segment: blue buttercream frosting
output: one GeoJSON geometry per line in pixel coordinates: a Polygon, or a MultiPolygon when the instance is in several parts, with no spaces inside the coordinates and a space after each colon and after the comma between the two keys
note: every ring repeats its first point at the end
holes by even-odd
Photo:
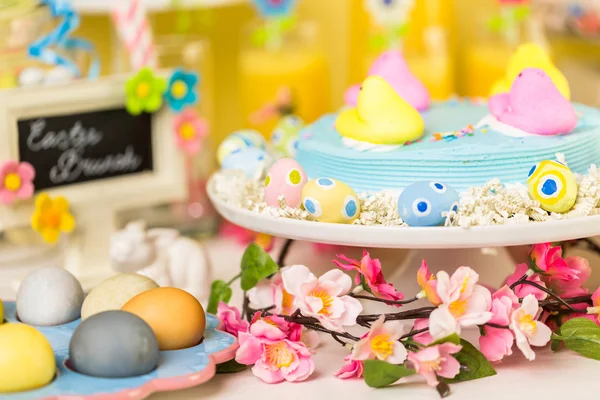
{"type": "Polygon", "coordinates": [[[474,126],[488,113],[487,105],[453,101],[435,104],[422,114],[425,124],[425,132],[420,141],[399,147],[389,151],[358,150],[344,146],[342,138],[335,128],[336,114],[326,115],[301,131],[296,158],[310,179],[325,177],[333,178],[346,183],[358,192],[377,191],[388,189],[402,189],[417,181],[439,181],[447,184],[459,191],[463,191],[472,186],[479,186],[494,178],[498,178],[504,183],[525,183],[532,166],[545,159],[556,159],[556,153],[563,153],[572,172],[586,174],[591,164],[600,165],[600,111],[580,104],[574,105],[579,115],[578,125],[572,133],[556,136],[540,136],[510,137],[492,129],[483,127],[461,137],[451,137],[434,141],[434,134],[461,130],[470,124],[474,126]]]}

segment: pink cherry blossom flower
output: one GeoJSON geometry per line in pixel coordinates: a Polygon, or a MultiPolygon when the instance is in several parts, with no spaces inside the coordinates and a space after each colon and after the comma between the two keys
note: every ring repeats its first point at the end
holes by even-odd
{"type": "Polygon", "coordinates": [[[175,116],[173,120],[173,127],[177,146],[187,154],[195,154],[199,152],[201,148],[203,138],[207,135],[208,129],[208,125],[205,119],[199,117],[194,108],[187,108],[181,113],[175,116]]]}
{"type": "Polygon", "coordinates": [[[31,198],[34,192],[33,180],[35,177],[35,171],[31,164],[26,162],[6,161],[0,168],[0,203],[6,205],[10,205],[17,199],[25,200],[31,198]]]}
{"type": "MultiPolygon", "coordinates": [[[[498,328],[487,326],[483,326],[483,335],[479,337],[480,349],[481,351],[489,361],[500,361],[504,356],[512,354],[512,346],[514,342],[514,334],[508,329],[498,328]]],[[[505,286],[492,295],[492,306],[491,311],[493,315],[488,323],[506,326],[510,325],[510,317],[514,308],[519,307],[519,301],[517,297],[514,293],[508,286],[505,286]]]]}
{"type": "Polygon", "coordinates": [[[258,321],[261,320],[270,324],[276,327],[280,330],[285,334],[285,338],[292,341],[300,341],[302,332],[302,325],[295,323],[286,321],[285,319],[277,315],[272,315],[266,316],[261,318],[261,312],[256,312],[253,317],[251,323],[253,324],[258,321]]]}
{"type": "Polygon", "coordinates": [[[273,312],[277,314],[289,315],[295,310],[294,305],[294,296],[285,290],[283,283],[282,273],[288,270],[291,267],[283,267],[274,275],[269,279],[262,280],[253,288],[248,291],[250,306],[255,309],[260,309],[275,306],[273,312]]]}
{"type": "Polygon", "coordinates": [[[444,271],[440,271],[437,276],[437,292],[443,303],[431,313],[429,322],[430,332],[434,339],[438,340],[455,333],[460,334],[461,327],[466,327],[484,324],[492,318],[491,307],[491,295],[488,289],[476,284],[479,277],[477,273],[468,267],[459,267],[451,277],[444,271]]]}
{"type": "Polygon", "coordinates": [[[460,372],[460,364],[451,354],[457,353],[461,350],[462,346],[449,342],[424,348],[418,352],[412,352],[408,354],[408,359],[413,365],[417,372],[426,378],[428,385],[434,387],[438,385],[438,381],[437,376],[452,379],[460,372]]]}
{"type": "Polygon", "coordinates": [[[593,319],[596,324],[600,325],[600,287],[592,294],[591,298],[592,302],[592,307],[588,307],[587,310],[587,314],[593,316],[593,319]]]}
{"type": "Polygon", "coordinates": [[[263,320],[259,320],[251,325],[249,333],[239,332],[239,346],[235,358],[238,363],[248,365],[253,365],[252,372],[259,378],[268,383],[277,383],[283,381],[294,382],[306,380],[314,372],[314,365],[310,352],[303,343],[291,341],[285,338],[285,334],[278,328],[263,320]]]}
{"type": "Polygon", "coordinates": [[[364,289],[370,292],[375,296],[382,299],[395,301],[404,299],[404,296],[401,292],[397,291],[391,283],[387,283],[382,272],[382,267],[379,259],[371,259],[370,254],[364,249],[361,261],[351,259],[341,254],[336,256],[348,264],[344,264],[337,260],[332,260],[338,267],[348,271],[356,270],[355,283],[357,285],[361,284],[361,277],[367,285],[364,289]]]}
{"type": "Polygon", "coordinates": [[[240,310],[221,301],[218,306],[217,315],[220,321],[218,330],[219,329],[238,337],[238,332],[248,332],[249,324],[247,321],[241,319],[240,310]]]}
{"type": "Polygon", "coordinates": [[[308,329],[304,328],[306,329],[302,329],[301,334],[300,341],[306,345],[306,347],[312,350],[316,349],[320,345],[321,341],[319,334],[316,331],[308,329]]]}
{"type": "Polygon", "coordinates": [[[422,292],[417,296],[427,298],[432,304],[437,306],[442,303],[442,302],[437,293],[437,282],[434,275],[431,273],[425,260],[423,260],[421,266],[418,271],[417,275],[417,279],[418,283],[422,290],[422,292]]]}
{"type": "Polygon", "coordinates": [[[346,356],[344,360],[345,362],[339,370],[334,373],[335,376],[341,379],[361,378],[363,374],[363,361],[357,360],[352,359],[352,354],[346,356]]]}
{"type": "Polygon", "coordinates": [[[399,340],[404,332],[403,324],[398,321],[389,321],[385,322],[385,316],[381,315],[378,320],[374,322],[366,336],[353,345],[352,359],[362,361],[372,359],[376,359],[394,364],[400,364],[404,362],[407,356],[407,352],[404,346],[399,340]]]}
{"type": "MultiPolygon", "coordinates": [[[[530,285],[525,284],[521,284],[514,287],[514,292],[519,298],[523,298],[529,294],[533,294],[538,300],[542,300],[548,297],[546,293],[530,285]]],[[[522,277],[528,270],[527,265],[523,263],[517,265],[514,273],[507,279],[506,284],[510,286],[522,277]]],[[[527,280],[538,284],[541,286],[546,287],[545,283],[541,279],[540,274],[535,273],[527,278],[527,280]]]]}
{"type": "Polygon", "coordinates": [[[510,328],[513,332],[515,336],[517,346],[528,360],[535,360],[535,354],[530,346],[545,346],[550,340],[551,336],[551,332],[550,328],[541,322],[537,321],[537,317],[540,312],[538,301],[533,294],[529,294],[523,300],[520,308],[514,311],[511,316],[510,328]]]}
{"type": "Polygon", "coordinates": [[[564,298],[574,297],[588,294],[589,290],[582,287],[591,274],[591,269],[587,260],[581,257],[576,256],[568,257],[564,260],[568,268],[569,268],[573,271],[577,271],[577,279],[568,280],[556,279],[555,276],[551,275],[547,277],[542,277],[546,282],[549,288],[553,290],[554,293],[564,298]]]}
{"type": "Polygon", "coordinates": [[[355,325],[357,317],[363,309],[361,303],[356,299],[346,295],[351,289],[352,282],[350,277],[339,270],[330,270],[317,279],[305,265],[295,265],[282,272],[283,285],[285,290],[294,297],[294,307],[299,310],[303,315],[315,317],[325,328],[338,332],[343,332],[343,326],[355,325]]]}
{"type": "MultiPolygon", "coordinates": [[[[413,336],[413,340],[423,345],[427,346],[434,342],[434,339],[428,329],[427,331],[418,334],[413,336]]],[[[420,319],[416,319],[414,323],[413,330],[419,330],[424,329],[429,327],[429,318],[422,318],[420,319]]]]}
{"type": "Polygon", "coordinates": [[[545,243],[533,245],[529,253],[530,263],[534,270],[541,271],[551,276],[555,279],[567,281],[573,280],[578,278],[579,272],[580,271],[570,268],[562,257],[562,250],[561,246],[551,247],[550,243],[545,243]]]}

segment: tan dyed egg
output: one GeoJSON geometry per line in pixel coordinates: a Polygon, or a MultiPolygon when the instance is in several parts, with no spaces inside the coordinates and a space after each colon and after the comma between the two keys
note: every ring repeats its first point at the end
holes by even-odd
{"type": "Polygon", "coordinates": [[[284,196],[287,204],[291,207],[300,207],[302,196],[302,190],[307,181],[306,174],[298,162],[291,158],[284,158],[279,160],[271,167],[265,180],[265,187],[264,191],[266,203],[270,206],[279,207],[278,198],[281,194],[284,196]]]}
{"type": "Polygon", "coordinates": [[[302,190],[302,202],[303,208],[313,216],[318,222],[343,223],[351,223],[360,215],[360,202],[358,197],[354,190],[342,182],[329,178],[318,178],[307,183],[302,190]]]}

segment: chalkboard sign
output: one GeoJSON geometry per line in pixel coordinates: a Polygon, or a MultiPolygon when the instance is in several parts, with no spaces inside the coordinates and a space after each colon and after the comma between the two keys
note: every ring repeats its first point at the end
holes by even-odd
{"type": "Polygon", "coordinates": [[[19,160],[31,163],[37,172],[34,182],[36,191],[80,183],[127,175],[153,170],[152,141],[152,119],[151,114],[131,115],[123,108],[109,109],[47,117],[43,116],[17,120],[19,160]]]}

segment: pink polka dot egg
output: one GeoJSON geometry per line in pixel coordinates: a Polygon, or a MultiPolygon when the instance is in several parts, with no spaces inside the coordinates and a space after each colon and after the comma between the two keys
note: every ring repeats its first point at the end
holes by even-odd
{"type": "Polygon", "coordinates": [[[299,207],[302,196],[302,190],[307,181],[306,174],[298,162],[291,158],[282,158],[272,165],[265,180],[265,188],[264,192],[265,198],[265,202],[270,206],[279,207],[278,198],[281,194],[284,196],[287,204],[291,207],[299,207]]]}

